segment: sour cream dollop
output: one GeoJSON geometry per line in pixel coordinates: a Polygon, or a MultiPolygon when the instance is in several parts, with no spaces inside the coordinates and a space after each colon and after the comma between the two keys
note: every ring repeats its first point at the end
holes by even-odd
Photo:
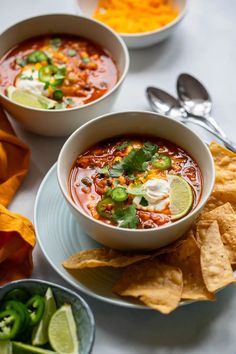
{"type": "Polygon", "coordinates": [[[44,89],[45,85],[44,83],[39,81],[38,78],[38,71],[36,70],[33,71],[29,69],[28,69],[24,71],[23,71],[21,75],[18,76],[15,86],[20,89],[26,90],[34,94],[47,96],[47,90],[44,89]]]}
{"type": "Polygon", "coordinates": [[[143,189],[144,193],[143,196],[146,200],[148,203],[147,207],[140,204],[142,197],[140,196],[136,196],[133,201],[133,202],[138,210],[139,209],[147,211],[153,211],[160,212],[164,210],[169,204],[170,203],[170,199],[169,195],[170,193],[170,189],[168,181],[163,179],[153,179],[149,180],[143,184],[143,189]]]}

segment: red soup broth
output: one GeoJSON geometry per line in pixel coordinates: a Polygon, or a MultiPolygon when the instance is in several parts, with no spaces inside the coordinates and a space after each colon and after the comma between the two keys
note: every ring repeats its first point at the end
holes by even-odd
{"type": "Polygon", "coordinates": [[[136,196],[129,193],[129,188],[140,187],[157,182],[165,187],[169,175],[175,175],[184,178],[191,188],[193,198],[193,202],[187,213],[194,209],[199,202],[201,196],[202,186],[202,177],[200,169],[198,165],[190,155],[180,147],[166,140],[155,137],[131,136],[112,138],[104,141],[92,147],[79,156],[72,167],[69,179],[69,187],[72,199],[77,205],[81,206],[86,213],[95,219],[114,226],[142,229],[157,228],[163,225],[167,225],[175,221],[172,220],[170,206],[167,198],[160,210],[153,210],[153,204],[149,205],[149,201],[144,198],[143,202],[134,208],[134,204],[136,196]],[[129,223],[129,216],[124,216],[126,212],[130,215],[131,221],[129,223]],[[118,198],[118,201],[113,201],[112,196],[118,198]],[[123,189],[117,190],[118,187],[123,189]],[[121,166],[124,164],[125,168],[121,166]]]}
{"type": "Polygon", "coordinates": [[[118,81],[119,75],[117,67],[115,62],[109,53],[98,45],[87,39],[75,36],[58,34],[53,36],[44,36],[36,37],[18,44],[2,57],[0,61],[0,91],[6,95],[8,86],[17,86],[17,80],[41,80],[43,76],[39,74],[45,72],[45,68],[57,68],[60,78],[56,80],[44,80],[47,98],[55,99],[54,90],[62,90],[63,100],[67,108],[71,108],[84,105],[98,99],[112,89],[118,81]],[[41,56],[30,57],[30,55],[40,50],[41,56]]]}

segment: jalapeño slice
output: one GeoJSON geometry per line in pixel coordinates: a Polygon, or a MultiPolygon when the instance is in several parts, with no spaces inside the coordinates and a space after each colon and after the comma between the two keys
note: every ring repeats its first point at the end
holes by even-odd
{"type": "Polygon", "coordinates": [[[156,158],[152,161],[152,165],[156,168],[160,169],[161,170],[169,169],[171,166],[171,158],[168,156],[163,154],[159,154],[154,156],[156,158]]]}
{"type": "Polygon", "coordinates": [[[103,216],[102,217],[110,219],[111,218],[111,214],[109,210],[108,209],[108,205],[114,205],[114,201],[109,197],[107,197],[102,199],[97,203],[96,209],[99,215],[103,216]]]}
{"type": "Polygon", "coordinates": [[[64,80],[64,68],[58,68],[57,66],[53,65],[48,65],[40,68],[38,75],[40,81],[45,83],[45,84],[54,86],[56,87],[62,84],[64,80]]]}
{"type": "Polygon", "coordinates": [[[28,311],[26,306],[22,303],[18,301],[13,300],[9,300],[4,304],[4,308],[7,310],[14,310],[20,317],[21,321],[21,325],[19,333],[24,332],[28,327],[30,320],[28,311]]]}
{"type": "Polygon", "coordinates": [[[5,340],[12,339],[16,337],[20,330],[21,324],[21,319],[19,314],[15,311],[11,309],[10,309],[0,312],[0,341],[5,340]]]}
{"type": "Polygon", "coordinates": [[[16,300],[25,303],[29,298],[29,294],[23,289],[20,288],[16,288],[10,291],[4,296],[4,300],[16,300]]]}
{"type": "Polygon", "coordinates": [[[114,201],[119,202],[121,202],[127,200],[128,196],[127,192],[126,192],[125,188],[121,187],[117,187],[113,189],[111,193],[111,197],[114,201]]]}
{"type": "Polygon", "coordinates": [[[33,64],[44,61],[48,61],[48,57],[45,52],[44,52],[40,50],[35,50],[37,51],[32,52],[27,58],[28,63],[32,63],[33,64]]]}
{"type": "Polygon", "coordinates": [[[35,295],[31,297],[26,304],[26,306],[28,310],[30,318],[30,325],[33,326],[37,325],[40,321],[43,315],[45,307],[45,302],[43,297],[39,295],[35,295]]]}

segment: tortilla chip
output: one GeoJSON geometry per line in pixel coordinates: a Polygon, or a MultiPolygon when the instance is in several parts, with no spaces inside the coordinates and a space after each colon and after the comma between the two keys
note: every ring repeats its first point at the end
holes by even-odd
{"type": "Polygon", "coordinates": [[[217,221],[209,221],[205,220],[198,223],[197,228],[197,237],[201,245],[200,254],[201,266],[203,278],[207,288],[210,292],[214,292],[230,284],[235,282],[234,275],[230,263],[227,252],[223,245],[217,221]]]}
{"type": "Polygon", "coordinates": [[[229,259],[231,264],[236,264],[236,214],[230,204],[231,203],[227,203],[207,213],[201,214],[201,220],[216,220],[218,223],[221,236],[224,245],[227,251],[229,259]]]}
{"type": "Polygon", "coordinates": [[[67,269],[80,269],[87,268],[106,267],[106,266],[118,268],[121,267],[125,267],[132,264],[151,257],[151,254],[136,254],[121,252],[106,248],[101,248],[99,249],[92,249],[84,250],[80,252],[73,255],[63,262],[63,266],[67,269]]]}
{"type": "Polygon", "coordinates": [[[192,231],[190,231],[189,236],[181,246],[175,251],[171,253],[167,254],[163,256],[163,260],[169,264],[179,267],[182,271],[183,275],[183,289],[181,298],[185,300],[215,300],[214,294],[210,293],[207,289],[203,280],[200,262],[200,250],[195,239],[192,231]]]}
{"type": "Polygon", "coordinates": [[[215,198],[219,201],[232,203],[234,207],[236,204],[236,154],[214,142],[210,144],[210,149],[214,160],[216,171],[216,177],[214,189],[212,195],[215,198]]]}
{"type": "Polygon", "coordinates": [[[148,306],[164,314],[168,314],[176,308],[180,302],[183,284],[182,273],[179,268],[163,263],[156,259],[154,260],[147,260],[135,265],[129,266],[124,272],[122,277],[118,282],[113,289],[114,292],[122,296],[131,296],[139,299],[148,306]]]}

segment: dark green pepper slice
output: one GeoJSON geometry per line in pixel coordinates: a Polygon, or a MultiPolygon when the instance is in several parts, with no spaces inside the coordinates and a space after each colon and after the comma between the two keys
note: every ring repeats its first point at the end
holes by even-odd
{"type": "Polygon", "coordinates": [[[53,94],[53,98],[58,101],[61,101],[63,97],[64,96],[62,91],[60,90],[55,90],[53,94]]]}
{"type": "Polygon", "coordinates": [[[114,201],[109,197],[105,198],[104,198],[99,201],[96,207],[97,212],[102,216],[105,218],[106,218],[110,219],[112,215],[111,214],[109,210],[107,209],[108,205],[114,205],[114,201]]]}
{"type": "Polygon", "coordinates": [[[4,304],[4,308],[7,310],[13,310],[16,312],[17,312],[21,319],[21,327],[19,333],[21,333],[25,331],[28,328],[30,320],[29,314],[26,305],[18,301],[13,300],[9,300],[4,304]]]}
{"type": "Polygon", "coordinates": [[[21,319],[18,313],[12,309],[8,309],[1,312],[0,313],[0,341],[5,340],[12,339],[16,337],[20,330],[21,324],[21,319]]]}
{"type": "Polygon", "coordinates": [[[24,303],[29,299],[29,295],[25,290],[20,288],[17,288],[10,291],[4,296],[4,300],[16,300],[21,302],[24,303]]]}
{"type": "Polygon", "coordinates": [[[117,187],[113,189],[111,193],[111,197],[114,201],[119,202],[121,202],[127,200],[128,196],[127,192],[126,192],[125,188],[121,187],[117,187]]]}
{"type": "Polygon", "coordinates": [[[40,50],[35,50],[37,51],[32,52],[27,58],[28,63],[32,63],[33,64],[44,61],[48,61],[48,57],[45,52],[44,52],[40,50]]]}
{"type": "Polygon", "coordinates": [[[159,154],[154,156],[156,160],[152,161],[152,165],[156,168],[161,169],[159,170],[164,170],[170,168],[172,163],[171,162],[171,158],[168,156],[163,154],[159,154]]]}
{"type": "Polygon", "coordinates": [[[26,306],[28,310],[30,318],[30,325],[33,326],[37,325],[40,321],[43,315],[45,307],[45,302],[43,297],[39,295],[34,295],[34,296],[30,298],[26,304],[26,306]]]}

